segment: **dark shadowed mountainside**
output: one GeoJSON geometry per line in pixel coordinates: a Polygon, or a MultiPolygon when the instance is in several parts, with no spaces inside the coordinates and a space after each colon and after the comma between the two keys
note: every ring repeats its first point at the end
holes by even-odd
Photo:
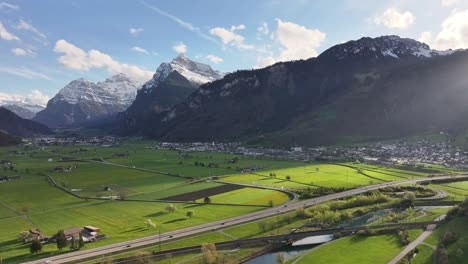
{"type": "Polygon", "coordinates": [[[52,132],[48,127],[42,124],[32,121],[33,120],[24,119],[13,113],[13,112],[2,107],[0,107],[0,130],[7,131],[10,135],[17,136],[30,136],[34,134],[51,134],[52,132]]]}
{"type": "Polygon", "coordinates": [[[385,36],[377,38],[364,38],[335,46],[325,51],[318,57],[307,60],[281,63],[263,69],[237,72],[227,75],[222,79],[202,86],[184,101],[167,112],[153,116],[145,124],[144,133],[148,136],[168,141],[221,141],[240,140],[287,145],[297,144],[314,145],[333,144],[343,142],[406,136],[420,133],[444,131],[458,133],[466,129],[468,109],[468,51],[437,51],[420,42],[395,36],[385,36]]]}

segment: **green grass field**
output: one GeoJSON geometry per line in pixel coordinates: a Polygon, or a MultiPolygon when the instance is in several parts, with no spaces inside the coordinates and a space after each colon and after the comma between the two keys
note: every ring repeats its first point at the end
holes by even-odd
{"type": "Polygon", "coordinates": [[[374,179],[360,173],[355,169],[343,166],[331,164],[314,164],[304,166],[273,170],[266,170],[248,174],[239,174],[223,178],[223,181],[244,183],[269,186],[289,188],[320,187],[336,187],[353,188],[361,186],[383,182],[384,180],[374,179]],[[269,173],[273,173],[277,176],[272,178],[269,173]],[[289,181],[287,178],[289,176],[289,181]]]}
{"type": "MultiPolygon", "coordinates": [[[[289,199],[288,194],[272,190],[268,190],[255,188],[243,188],[238,190],[227,192],[210,197],[212,203],[225,203],[255,205],[261,205],[268,206],[271,201],[274,205],[278,205],[287,202],[289,199]]],[[[203,199],[199,199],[198,202],[203,202],[203,199]]]]}
{"type": "MultiPolygon", "coordinates": [[[[275,206],[289,201],[288,195],[279,191],[248,188],[227,192],[211,196],[212,203],[232,203],[240,206],[176,203],[177,212],[169,213],[164,209],[169,203],[159,202],[101,200],[91,199],[100,196],[107,197],[119,195],[121,191],[126,191],[129,199],[154,200],[189,192],[199,191],[219,186],[222,184],[204,180],[207,176],[226,175],[219,180],[287,188],[300,188],[317,186],[349,188],[382,182],[360,173],[355,169],[333,164],[307,163],[296,161],[276,160],[230,154],[199,152],[190,152],[184,157],[175,151],[153,149],[155,142],[141,140],[137,141],[128,140],[115,147],[63,146],[40,148],[6,147],[0,148],[0,160],[11,159],[16,167],[12,170],[0,167],[0,175],[13,176],[22,176],[19,180],[0,183],[0,257],[7,263],[19,263],[39,257],[58,253],[54,244],[46,245],[40,256],[31,256],[27,245],[16,242],[16,238],[20,231],[38,228],[47,235],[52,235],[59,230],[77,226],[93,225],[100,227],[109,238],[99,242],[87,244],[86,248],[98,247],[112,243],[155,234],[158,230],[145,228],[144,221],[150,219],[164,232],[237,216],[264,209],[272,202],[275,206]],[[48,175],[52,176],[59,185],[90,199],[79,199],[53,186],[48,180],[48,175]],[[71,172],[53,172],[54,167],[75,165],[79,166],[71,172]],[[262,170],[249,174],[239,173],[240,169],[252,166],[262,167],[262,170]],[[63,162],[59,161],[64,157],[74,157],[86,160],[63,162]],[[94,158],[103,159],[116,165],[88,161],[94,158]],[[194,216],[188,219],[185,213],[190,210],[194,212],[194,216]],[[128,153],[128,157],[114,157],[119,153],[128,153]],[[209,162],[217,165],[212,168],[208,167],[209,162]],[[205,166],[195,166],[196,162],[205,164],[205,166]],[[269,177],[270,173],[274,173],[276,177],[269,177]],[[234,164],[229,161],[238,158],[234,164]],[[287,181],[286,176],[292,177],[287,181]],[[194,179],[183,178],[188,176],[194,179]]],[[[370,168],[384,180],[394,180],[403,177],[418,177],[424,175],[393,169],[385,169],[375,166],[370,168]]],[[[233,234],[237,232],[235,228],[226,232],[233,234]]]]}
{"type": "MultiPolygon", "coordinates": [[[[51,185],[48,181],[46,175],[51,175],[59,185],[71,190],[75,189],[78,194],[93,197],[97,195],[110,196],[116,195],[119,190],[127,190],[129,196],[136,199],[147,199],[152,200],[183,193],[207,189],[221,185],[213,182],[205,182],[189,183],[187,179],[151,172],[90,162],[59,162],[63,155],[85,158],[108,157],[123,150],[110,148],[87,148],[89,151],[77,153],[75,150],[83,147],[64,146],[66,147],[49,147],[45,153],[39,149],[28,150],[12,147],[0,148],[0,159],[12,160],[15,166],[15,170],[0,168],[0,174],[10,176],[23,176],[20,180],[0,183],[0,202],[7,206],[0,204],[0,255],[5,263],[19,263],[32,258],[27,245],[15,242],[19,232],[37,227],[45,234],[52,235],[59,230],[77,226],[92,225],[99,226],[109,239],[94,243],[87,244],[85,248],[90,248],[154,234],[156,230],[147,229],[144,224],[145,219],[151,219],[164,232],[232,217],[264,209],[271,199],[276,205],[288,201],[286,194],[277,191],[265,190],[256,191],[254,196],[247,195],[249,189],[213,196],[212,202],[226,202],[226,199],[232,203],[249,205],[258,204],[263,206],[223,206],[207,204],[175,204],[177,211],[173,213],[166,213],[165,208],[169,203],[155,202],[147,202],[84,200],[76,198],[51,185]],[[53,168],[59,166],[68,166],[75,164],[79,166],[71,172],[53,172],[53,168]],[[190,210],[195,213],[191,220],[184,215],[190,210]],[[34,226],[32,226],[19,215],[26,215],[34,226]],[[21,154],[10,154],[9,150],[18,150],[21,154]],[[104,187],[111,187],[111,191],[105,191],[104,187]]],[[[198,166],[178,164],[183,159],[174,151],[145,150],[136,150],[140,155],[129,153],[137,159],[143,159],[141,164],[159,171],[167,171],[169,167],[189,171],[195,175],[200,172],[201,177],[212,175],[212,169],[198,166]],[[148,157],[146,151],[155,152],[154,156],[148,157]],[[168,159],[163,162],[157,162],[162,158],[168,159]]],[[[195,153],[194,158],[201,161],[212,158],[223,162],[226,157],[221,154],[195,153]]],[[[40,256],[46,256],[57,253],[55,244],[46,245],[40,256]]],[[[259,163],[280,166],[293,165],[298,163],[283,161],[278,164],[270,160],[258,160],[259,163]]],[[[255,159],[238,159],[243,164],[255,163],[255,159]]],[[[222,168],[223,173],[233,173],[235,169],[222,168]]],[[[142,145],[134,144],[135,148],[142,145]]]]}
{"type": "Polygon", "coordinates": [[[436,246],[443,236],[447,231],[454,232],[458,237],[457,241],[451,244],[446,248],[449,258],[449,263],[458,264],[464,264],[468,263],[468,258],[466,258],[466,255],[457,255],[457,249],[461,248],[460,249],[464,252],[468,252],[468,216],[462,217],[457,217],[449,222],[441,225],[434,231],[432,235],[428,237],[425,241],[425,243],[436,246]]]}
{"type": "Polygon", "coordinates": [[[430,184],[429,186],[443,190],[447,192],[448,196],[444,198],[444,200],[449,201],[461,201],[465,200],[468,195],[468,190],[466,190],[462,188],[457,188],[458,184],[464,184],[468,183],[468,182],[455,182],[453,183],[434,184],[430,184]]]}
{"type": "MultiPolygon", "coordinates": [[[[396,235],[390,234],[388,235],[383,235],[367,237],[354,236],[341,239],[328,243],[323,246],[318,248],[305,256],[298,261],[298,263],[315,263],[319,264],[324,263],[329,263],[350,264],[359,263],[363,264],[386,263],[399,253],[404,248],[396,235]]],[[[409,231],[415,236],[422,231],[419,230],[413,230],[409,231]]]]}
{"type": "Polygon", "coordinates": [[[418,253],[411,261],[411,263],[416,264],[432,264],[433,262],[433,250],[431,247],[424,244],[421,244],[417,247],[419,251],[418,253]]]}

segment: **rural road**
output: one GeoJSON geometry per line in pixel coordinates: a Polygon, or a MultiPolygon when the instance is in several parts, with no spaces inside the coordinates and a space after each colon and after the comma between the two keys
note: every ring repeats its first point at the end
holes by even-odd
{"type": "Polygon", "coordinates": [[[64,263],[75,262],[86,259],[99,257],[106,254],[121,252],[132,248],[146,246],[160,242],[164,242],[176,238],[191,236],[198,234],[245,223],[283,213],[329,201],[354,195],[359,194],[378,189],[402,184],[423,182],[432,180],[463,179],[468,179],[468,175],[439,176],[420,178],[389,182],[367,186],[346,191],[310,199],[287,205],[282,205],[236,217],[217,221],[205,224],[181,229],[164,233],[160,235],[154,235],[133,240],[100,247],[96,248],[67,253],[34,261],[27,262],[28,264],[51,263],[64,263]]]}
{"type": "Polygon", "coordinates": [[[436,192],[436,195],[429,197],[417,198],[414,200],[435,200],[442,199],[448,196],[448,193],[445,191],[440,189],[434,188],[431,187],[430,189],[436,192]]]}
{"type": "MultiPolygon", "coordinates": [[[[406,248],[390,261],[389,260],[388,264],[396,264],[411,251],[426,240],[426,238],[430,236],[436,227],[436,225],[429,225],[425,231],[417,238],[409,244],[408,244],[406,248]]],[[[440,221],[444,219],[446,215],[442,215],[436,219],[436,221],[440,221]]]]}

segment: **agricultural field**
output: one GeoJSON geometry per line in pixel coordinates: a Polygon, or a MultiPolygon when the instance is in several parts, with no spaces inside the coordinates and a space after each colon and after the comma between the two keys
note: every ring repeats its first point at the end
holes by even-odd
{"type": "Polygon", "coordinates": [[[342,165],[338,164],[326,164],[312,163],[304,166],[272,170],[266,170],[253,173],[239,174],[221,178],[223,181],[276,187],[282,187],[291,189],[309,187],[331,187],[354,188],[371,184],[376,184],[388,181],[402,180],[414,177],[423,177],[428,175],[423,173],[407,172],[399,170],[368,166],[363,169],[359,167],[349,167],[351,163],[346,163],[342,165]]]}
{"type": "Polygon", "coordinates": [[[0,183],[0,257],[7,263],[20,263],[29,259],[58,253],[55,244],[46,244],[40,256],[30,256],[28,246],[15,241],[21,231],[38,228],[45,234],[51,236],[61,229],[89,225],[98,226],[108,238],[98,242],[87,244],[86,249],[150,235],[160,231],[165,232],[246,214],[288,202],[290,198],[287,193],[267,188],[272,187],[282,189],[332,187],[352,188],[386,181],[426,175],[394,169],[386,169],[378,167],[367,168],[364,172],[372,170],[375,175],[367,175],[356,168],[342,165],[269,159],[231,154],[199,152],[183,152],[153,149],[154,142],[140,141],[127,141],[116,147],[68,146],[40,147],[0,147],[0,160],[10,160],[14,164],[12,168],[5,166],[0,167],[0,176],[20,176],[19,179],[0,183]],[[156,229],[147,227],[144,223],[148,218],[156,225],[156,229]],[[169,203],[174,203],[175,213],[165,210],[169,203]],[[240,173],[245,168],[255,168],[253,172],[240,173]],[[192,217],[187,216],[188,211],[194,212],[192,217]],[[208,195],[211,203],[204,203],[208,195]],[[250,186],[238,186],[239,182],[250,186]]]}
{"type": "MultiPolygon", "coordinates": [[[[194,166],[193,157],[188,165],[178,164],[189,161],[173,151],[142,150],[141,158],[146,157],[141,164],[147,166],[150,170],[86,160],[60,161],[65,157],[91,158],[108,157],[116,164],[119,160],[124,165],[125,158],[111,158],[123,149],[101,148],[88,148],[68,146],[64,147],[47,147],[46,149],[0,148],[0,160],[11,160],[15,168],[0,167],[0,174],[4,176],[20,176],[20,179],[0,183],[0,256],[5,263],[20,263],[30,259],[58,253],[55,244],[47,244],[39,255],[33,256],[29,254],[29,245],[24,245],[16,240],[21,231],[38,228],[45,234],[51,236],[59,230],[79,226],[91,225],[98,226],[108,238],[98,242],[87,244],[86,249],[154,234],[160,231],[165,232],[241,215],[267,208],[272,204],[278,205],[289,200],[288,195],[279,191],[248,188],[221,191],[212,195],[210,204],[192,202],[205,196],[200,195],[175,204],[176,212],[168,212],[166,208],[170,202],[154,201],[177,195],[188,194],[225,186],[225,184],[208,181],[202,178],[212,175],[215,170],[206,166],[194,166]],[[180,169],[183,176],[194,176],[197,180],[163,173],[171,168],[180,169]],[[87,198],[80,199],[52,185],[49,176],[61,187],[87,198]],[[128,201],[110,200],[105,198],[117,197],[124,192],[128,201]],[[148,228],[144,223],[149,218],[156,224],[157,229],[148,228]],[[69,171],[56,172],[57,167],[73,168],[69,171]],[[187,210],[194,212],[192,217],[186,217],[187,210]],[[215,203],[231,203],[237,206],[219,205],[215,203]],[[149,157],[145,151],[152,152],[153,156],[149,157]],[[166,161],[157,162],[165,157],[166,161]]],[[[211,157],[221,162],[225,160],[224,154],[193,153],[198,162],[208,162],[211,157]]],[[[216,174],[237,173],[235,169],[227,169],[228,165],[223,163],[216,174]]],[[[247,159],[239,158],[239,166],[247,166],[255,163],[255,159],[247,159]]],[[[258,163],[274,165],[275,161],[258,159],[258,163]]],[[[290,165],[295,166],[299,163],[282,161],[277,166],[290,165]]],[[[130,164],[136,162],[126,161],[130,164]]]]}

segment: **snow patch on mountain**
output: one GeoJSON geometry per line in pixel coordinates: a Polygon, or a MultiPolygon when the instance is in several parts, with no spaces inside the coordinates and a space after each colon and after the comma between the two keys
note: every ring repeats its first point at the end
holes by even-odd
{"type": "Polygon", "coordinates": [[[71,104],[77,104],[81,102],[93,102],[112,105],[116,104],[128,106],[134,101],[138,90],[140,86],[136,81],[132,80],[125,75],[121,73],[108,78],[104,81],[95,83],[83,78],[78,79],[71,82],[62,89],[59,92],[51,101],[55,102],[63,100],[71,104]]]}
{"type": "Polygon", "coordinates": [[[169,63],[163,63],[157,68],[156,72],[151,80],[144,84],[142,90],[147,92],[157,86],[160,82],[164,81],[171,72],[176,71],[183,76],[189,81],[197,85],[197,86],[223,78],[225,74],[221,72],[213,70],[210,66],[202,63],[192,61],[183,54],[181,54],[175,58],[169,63]]]}
{"type": "Polygon", "coordinates": [[[365,37],[355,41],[350,41],[333,47],[323,52],[319,57],[333,57],[339,60],[349,57],[361,56],[365,55],[380,58],[386,58],[401,59],[411,57],[429,58],[435,56],[441,56],[450,55],[456,52],[458,50],[452,50],[440,51],[431,49],[429,45],[409,38],[401,38],[393,35],[391,36],[384,36],[375,38],[365,37]]]}

